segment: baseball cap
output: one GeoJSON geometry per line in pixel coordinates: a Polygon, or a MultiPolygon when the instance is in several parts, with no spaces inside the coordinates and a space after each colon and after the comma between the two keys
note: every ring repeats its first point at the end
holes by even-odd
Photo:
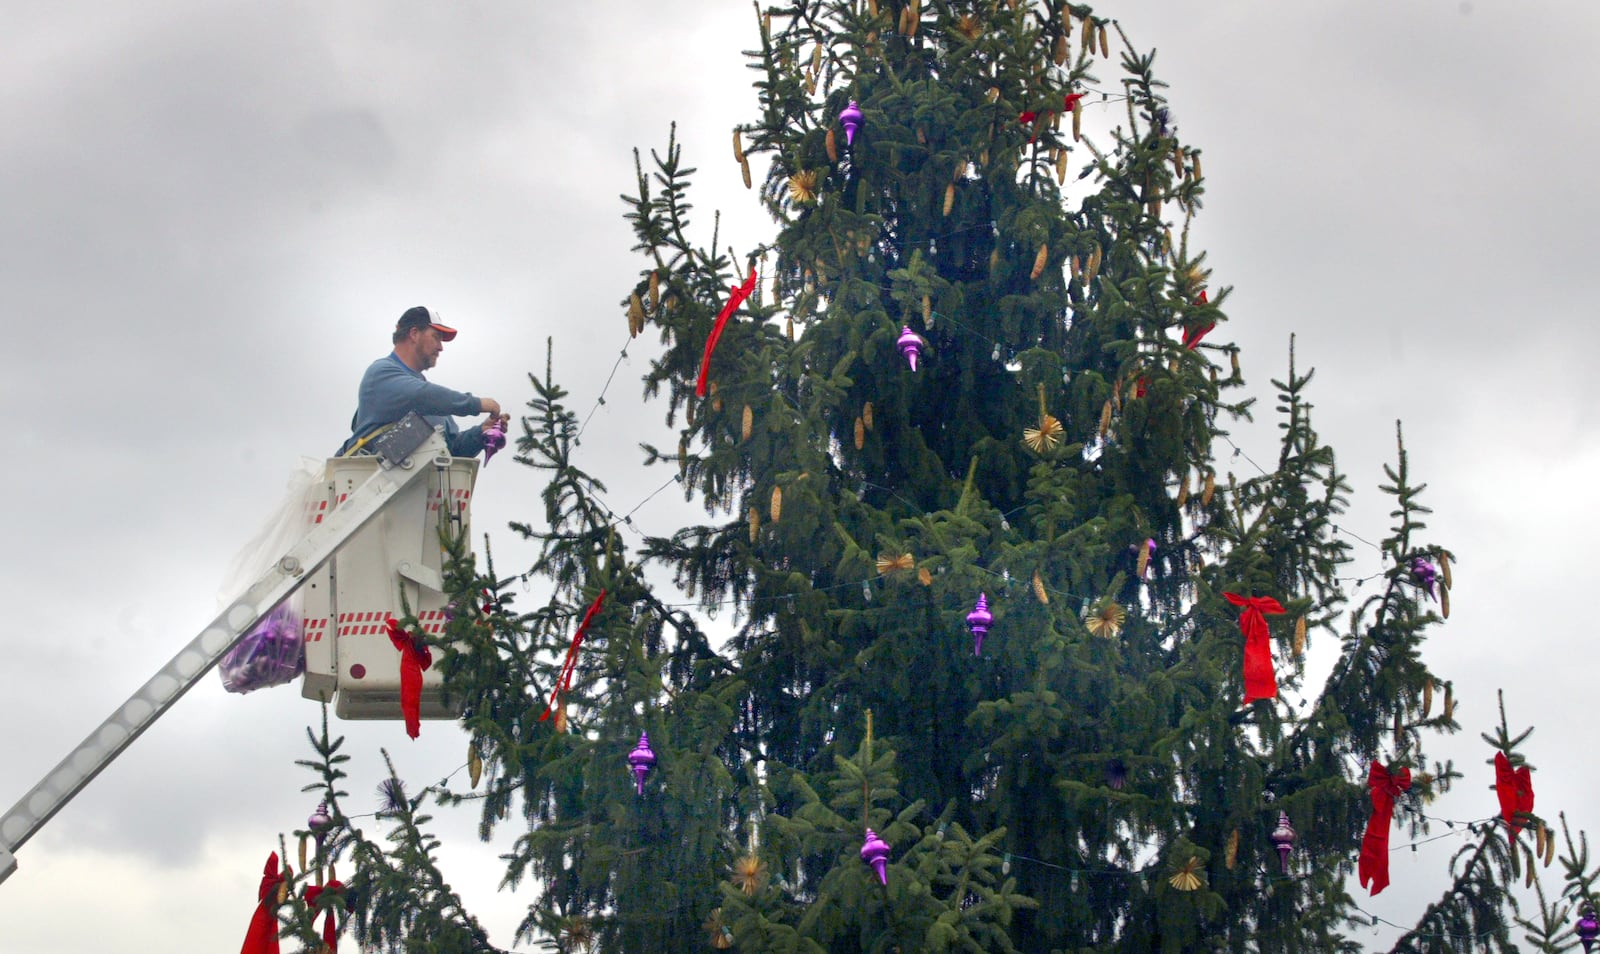
{"type": "Polygon", "coordinates": [[[457,336],[456,329],[440,324],[436,313],[424,306],[414,306],[403,313],[396,326],[396,334],[403,334],[413,328],[432,327],[443,341],[451,341],[457,336]]]}

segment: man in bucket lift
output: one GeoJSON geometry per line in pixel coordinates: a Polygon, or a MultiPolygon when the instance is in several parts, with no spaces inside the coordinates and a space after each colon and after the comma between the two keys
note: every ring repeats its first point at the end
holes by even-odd
{"type": "Polygon", "coordinates": [[[409,308],[400,318],[393,333],[394,351],[370,365],[360,384],[357,409],[352,421],[352,434],[336,454],[341,457],[361,453],[365,446],[412,410],[434,426],[444,425],[447,446],[454,457],[473,457],[484,449],[483,426],[497,419],[506,423],[509,419],[496,400],[456,391],[426,381],[421,372],[434,366],[445,342],[453,340],[458,331],[435,321],[437,316],[428,308],[420,306],[409,308]],[[482,424],[460,431],[450,416],[469,416],[479,413],[490,415],[482,424]]]}

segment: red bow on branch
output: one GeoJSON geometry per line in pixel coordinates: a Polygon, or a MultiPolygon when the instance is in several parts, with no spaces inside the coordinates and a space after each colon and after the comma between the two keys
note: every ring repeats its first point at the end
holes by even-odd
{"type": "MultiPolygon", "coordinates": [[[[1066,95],[1064,101],[1064,111],[1070,113],[1075,109],[1079,101],[1087,94],[1079,92],[1066,95]]],[[[1038,118],[1039,113],[1032,111],[1025,111],[1019,115],[1019,123],[1026,125],[1031,123],[1038,118]]],[[[1047,116],[1050,111],[1046,111],[1047,116]]]]}
{"type": "Polygon", "coordinates": [[[267,859],[258,891],[258,901],[241,950],[241,954],[279,954],[278,922],[275,911],[277,902],[277,891],[285,879],[279,871],[279,858],[274,852],[267,859]]]}
{"type": "MultiPolygon", "coordinates": [[[[328,954],[337,954],[338,928],[334,911],[330,908],[325,915],[322,932],[322,939],[328,950],[328,954]]],[[[343,883],[337,880],[331,880],[324,886],[310,886],[305,889],[304,896],[307,905],[311,907],[315,906],[318,899],[324,891],[343,891],[345,887],[343,883]]]]}
{"type": "Polygon", "coordinates": [[[1395,799],[1402,792],[1410,788],[1411,782],[1410,770],[1403,767],[1396,769],[1392,775],[1383,765],[1375,761],[1370,766],[1368,784],[1373,808],[1363,837],[1358,866],[1360,883],[1365,887],[1371,881],[1370,894],[1374,896],[1389,885],[1389,837],[1395,799]]]}
{"type": "Polygon", "coordinates": [[[1270,597],[1248,598],[1226,591],[1224,596],[1232,605],[1243,608],[1238,623],[1245,638],[1243,661],[1243,673],[1245,693],[1243,705],[1259,699],[1275,698],[1278,693],[1271,653],[1270,634],[1263,613],[1278,615],[1286,612],[1278,602],[1270,597]]]}
{"type": "MultiPolygon", "coordinates": [[[[1184,330],[1182,341],[1183,347],[1193,350],[1208,333],[1216,327],[1214,320],[1202,326],[1198,325],[1184,330]]],[[[1202,290],[1195,304],[1206,304],[1208,300],[1206,291],[1202,290]]]]}
{"type": "Polygon", "coordinates": [[[1531,782],[1531,770],[1525,765],[1513,771],[1508,757],[1501,751],[1495,755],[1496,790],[1501,809],[1501,814],[1511,832],[1511,837],[1515,838],[1520,832],[1523,822],[1516,816],[1520,813],[1531,813],[1534,806],[1534,794],[1531,782]]]}
{"type": "Polygon", "coordinates": [[[561,672],[546,709],[540,718],[540,722],[548,720],[561,694],[570,687],[580,646],[588,627],[600,608],[606,595],[606,591],[602,589],[585,614],[573,638],[561,672]]]}
{"type": "Polygon", "coordinates": [[[741,285],[730,287],[730,297],[714,322],[713,328],[707,340],[696,388],[696,397],[705,397],[707,390],[707,379],[711,357],[728,320],[741,304],[753,293],[757,275],[753,265],[748,278],[741,285]]]}
{"type": "Polygon", "coordinates": [[[430,650],[400,626],[397,620],[391,617],[386,620],[386,633],[394,646],[401,654],[400,663],[400,702],[406,730],[409,737],[416,739],[420,732],[420,696],[422,681],[422,672],[430,667],[432,660],[430,650]]]}

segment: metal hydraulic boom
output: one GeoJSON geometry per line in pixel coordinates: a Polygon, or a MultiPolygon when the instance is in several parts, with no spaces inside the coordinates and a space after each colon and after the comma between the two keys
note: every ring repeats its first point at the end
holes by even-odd
{"type": "Polygon", "coordinates": [[[16,853],[41,827],[189,690],[276,606],[292,594],[409,486],[431,470],[450,467],[451,458],[442,438],[427,428],[401,424],[395,439],[379,449],[380,467],[237,598],[8,811],[0,819],[0,882],[17,869],[16,853]]]}

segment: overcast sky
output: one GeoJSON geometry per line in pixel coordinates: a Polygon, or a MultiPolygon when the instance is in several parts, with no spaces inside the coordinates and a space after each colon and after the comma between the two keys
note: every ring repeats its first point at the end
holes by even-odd
{"type": "MultiPolygon", "coordinates": [[[[723,242],[745,251],[769,233],[730,156],[729,129],[756,114],[741,51],[753,45],[753,11],[743,2],[535,4],[405,0],[275,3],[164,0],[118,5],[11,0],[0,65],[0,307],[7,313],[9,372],[0,379],[17,459],[1,479],[12,504],[3,577],[0,809],[22,795],[214,615],[221,569],[276,503],[295,458],[328,454],[346,435],[358,378],[406,306],[425,302],[459,328],[432,379],[518,406],[554,335],[557,373],[586,412],[626,338],[621,299],[639,272],[617,195],[632,188],[632,147],[660,147],[673,120],[701,182],[693,196],[707,238],[712,208],[726,211],[723,242]]],[[[1433,812],[1464,820],[1496,811],[1482,743],[1502,686],[1514,726],[1529,724],[1539,810],[1600,831],[1590,736],[1586,540],[1593,539],[1600,452],[1594,433],[1594,168],[1600,133],[1593,105],[1600,6],[1569,0],[1262,3],[1144,0],[1111,7],[1136,44],[1156,47],[1183,139],[1204,149],[1209,197],[1196,235],[1210,250],[1215,284],[1236,287],[1217,340],[1238,340],[1257,386],[1283,373],[1289,334],[1317,375],[1317,423],[1359,490],[1349,529],[1372,542],[1385,535],[1388,500],[1375,493],[1402,417],[1416,477],[1429,483],[1433,538],[1459,554],[1452,618],[1427,649],[1436,672],[1458,684],[1462,736],[1430,746],[1469,775],[1433,812]]],[[[10,954],[85,954],[110,950],[230,950],[242,940],[264,856],[309,813],[303,729],[318,713],[292,689],[229,697],[210,676],[18,854],[22,868],[0,887],[0,945],[10,954]]],[[[660,481],[637,467],[636,445],[660,416],[637,401],[647,350],[635,343],[584,442],[582,465],[610,483],[612,504],[631,507],[660,481]]],[[[427,723],[415,744],[394,724],[344,724],[356,762],[353,809],[369,802],[385,745],[415,784],[438,780],[464,761],[465,738],[452,724],[427,723]]],[[[466,817],[444,824],[449,875],[505,946],[530,897],[496,895],[498,846],[477,847],[466,817]]],[[[536,474],[508,463],[489,468],[475,501],[476,526],[492,532],[503,571],[527,564],[504,524],[538,518],[536,474]]],[[[1453,838],[1394,855],[1394,886],[1366,909],[1406,923],[1441,885],[1453,838]]],[[[1276,422],[1264,416],[1237,437],[1255,460],[1270,460],[1276,422]]],[[[661,498],[635,520],[663,534],[679,517],[661,498]]],[[[1358,543],[1352,577],[1378,571],[1377,552],[1358,543]]]]}

